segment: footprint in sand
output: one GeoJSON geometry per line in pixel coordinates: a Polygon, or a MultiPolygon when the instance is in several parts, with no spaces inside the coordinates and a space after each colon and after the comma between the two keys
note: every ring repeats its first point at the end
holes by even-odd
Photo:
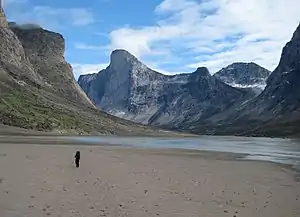
{"type": "Polygon", "coordinates": [[[65,186],[63,186],[62,189],[65,193],[67,190],[65,186]]]}
{"type": "Polygon", "coordinates": [[[4,182],[4,178],[0,178],[0,184],[4,182]]]}

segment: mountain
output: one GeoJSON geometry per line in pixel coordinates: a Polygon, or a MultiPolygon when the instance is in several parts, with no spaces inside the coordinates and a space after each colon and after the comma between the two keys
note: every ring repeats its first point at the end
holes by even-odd
{"type": "MultiPolygon", "coordinates": [[[[214,119],[220,116],[223,118],[219,118],[219,122],[212,124],[213,123],[194,122],[190,124],[195,126],[192,131],[196,133],[208,133],[232,135],[273,136],[277,137],[282,136],[300,136],[300,24],[296,30],[291,40],[283,48],[279,64],[275,70],[271,73],[266,82],[267,86],[261,94],[238,107],[234,110],[228,110],[215,116],[214,119]]],[[[186,125],[185,130],[190,129],[186,125]]]]}
{"type": "Polygon", "coordinates": [[[251,131],[252,133],[260,135],[270,134],[279,135],[293,135],[297,134],[300,135],[300,23],[293,35],[292,39],[283,48],[279,64],[269,77],[267,80],[267,86],[260,96],[254,100],[252,104],[243,109],[243,115],[251,116],[255,121],[260,120],[264,121],[262,125],[251,131]]]}
{"type": "Polygon", "coordinates": [[[199,68],[193,73],[170,76],[164,75],[148,68],[128,52],[123,50],[117,50],[112,53],[110,65],[105,69],[96,74],[80,76],[78,83],[98,107],[113,115],[145,124],[159,125],[168,128],[176,129],[201,134],[269,136],[291,136],[300,135],[300,29],[299,25],[291,40],[283,49],[278,67],[271,73],[267,70],[253,63],[235,63],[223,69],[212,77],[206,68],[199,68]],[[266,85],[265,89],[255,93],[252,88],[266,85]],[[237,89],[231,86],[240,86],[237,89]]]}
{"type": "Polygon", "coordinates": [[[269,76],[271,73],[270,71],[254,63],[234,63],[222,69],[221,70],[214,74],[214,76],[231,86],[239,88],[252,88],[257,94],[261,93],[264,89],[266,85],[266,81],[269,76]]]}
{"type": "Polygon", "coordinates": [[[180,128],[181,124],[191,121],[195,121],[204,120],[234,105],[240,104],[252,97],[252,93],[234,88],[224,83],[218,79],[210,75],[209,71],[205,68],[199,68],[193,73],[170,76],[164,75],[149,68],[128,52],[124,50],[114,50],[111,55],[109,66],[97,74],[85,75],[80,76],[78,82],[81,87],[92,101],[101,109],[113,115],[140,123],[147,124],[164,126],[170,128],[180,128]]]}
{"type": "Polygon", "coordinates": [[[153,134],[160,134],[159,130],[147,127],[116,118],[98,110],[82,90],[74,79],[71,66],[66,61],[64,57],[65,47],[65,41],[62,35],[44,29],[36,25],[31,24],[25,25],[19,25],[15,23],[7,23],[2,7],[0,10],[0,125],[2,130],[5,126],[10,126],[41,131],[66,132],[76,134],[80,133],[89,134],[153,134]]]}

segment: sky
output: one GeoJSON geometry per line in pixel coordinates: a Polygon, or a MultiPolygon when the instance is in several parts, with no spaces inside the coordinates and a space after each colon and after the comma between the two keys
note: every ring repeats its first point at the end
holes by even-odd
{"type": "Polygon", "coordinates": [[[189,73],[195,71],[196,67],[204,66],[208,68],[212,74],[234,62],[254,62],[270,70],[274,70],[278,63],[282,48],[291,38],[300,20],[299,10],[300,6],[300,0],[90,0],[86,1],[74,0],[3,0],[5,12],[9,21],[14,21],[21,24],[28,23],[34,23],[52,31],[61,33],[66,41],[65,57],[72,66],[76,80],[80,74],[95,73],[108,66],[110,53],[115,49],[125,49],[130,52],[151,68],[165,74],[189,73]]]}

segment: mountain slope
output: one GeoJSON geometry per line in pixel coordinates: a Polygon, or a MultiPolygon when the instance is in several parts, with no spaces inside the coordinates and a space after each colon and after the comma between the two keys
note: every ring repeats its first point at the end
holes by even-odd
{"type": "Polygon", "coordinates": [[[271,74],[267,80],[267,85],[263,92],[257,97],[244,104],[234,111],[228,111],[220,115],[227,116],[217,124],[213,124],[209,123],[205,124],[197,122],[191,123],[197,126],[193,130],[193,132],[198,133],[228,134],[243,135],[266,136],[300,136],[300,24],[296,30],[290,42],[287,43],[282,52],[280,61],[278,66],[271,74]]]}
{"type": "Polygon", "coordinates": [[[65,43],[63,37],[59,34],[48,31],[34,25],[26,25],[26,27],[13,24],[8,25],[2,8],[0,14],[0,124],[36,130],[62,132],[100,134],[98,133],[113,134],[146,134],[159,133],[157,130],[134,124],[130,122],[113,117],[97,110],[92,102],[87,98],[85,94],[74,80],[71,67],[65,60],[63,56],[65,43]]]}
{"type": "Polygon", "coordinates": [[[105,69],[96,74],[80,76],[78,83],[94,103],[100,108],[113,115],[140,123],[147,124],[164,126],[170,128],[178,128],[182,124],[190,121],[203,120],[236,104],[242,103],[254,95],[246,91],[237,89],[229,86],[211,75],[206,68],[198,68],[194,73],[169,76],[159,73],[149,68],[128,52],[124,50],[117,50],[112,52],[110,65],[105,69]]]}
{"type": "Polygon", "coordinates": [[[270,71],[254,63],[233,63],[214,74],[214,76],[218,78],[231,86],[239,88],[252,88],[257,94],[261,93],[264,89],[266,85],[266,81],[269,76],[271,73],[270,71]]]}
{"type": "Polygon", "coordinates": [[[254,133],[258,134],[275,133],[273,134],[289,135],[300,134],[300,23],[291,39],[282,50],[281,58],[279,64],[267,80],[267,86],[261,95],[250,105],[243,110],[243,113],[247,115],[251,114],[256,119],[264,119],[264,125],[257,128],[258,129],[250,130],[254,133]]]}

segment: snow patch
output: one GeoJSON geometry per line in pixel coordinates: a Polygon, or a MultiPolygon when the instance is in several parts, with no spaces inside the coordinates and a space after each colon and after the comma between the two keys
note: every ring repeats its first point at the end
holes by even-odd
{"type": "Polygon", "coordinates": [[[243,85],[235,83],[226,83],[229,85],[233,87],[240,88],[258,88],[264,90],[266,86],[265,82],[263,85],[262,83],[250,85],[243,85]]]}

